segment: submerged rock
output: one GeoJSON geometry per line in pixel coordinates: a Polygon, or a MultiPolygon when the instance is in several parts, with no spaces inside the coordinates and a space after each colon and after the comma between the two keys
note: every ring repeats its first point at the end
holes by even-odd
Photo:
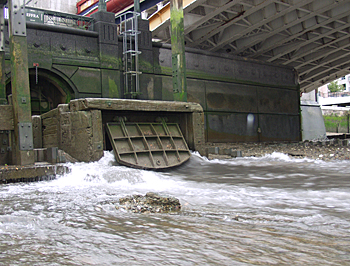
{"type": "Polygon", "coordinates": [[[152,192],[148,192],[145,196],[139,195],[130,195],[119,199],[119,208],[131,211],[137,213],[151,213],[172,212],[181,210],[181,205],[179,199],[172,197],[164,197],[152,192]]]}

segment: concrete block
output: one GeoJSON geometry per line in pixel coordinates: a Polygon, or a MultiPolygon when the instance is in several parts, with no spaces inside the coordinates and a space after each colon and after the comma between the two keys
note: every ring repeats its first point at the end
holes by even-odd
{"type": "Polygon", "coordinates": [[[50,163],[57,163],[58,153],[58,148],[56,147],[49,147],[51,148],[47,148],[46,155],[46,161],[50,163]]]}
{"type": "Polygon", "coordinates": [[[231,149],[223,149],[223,154],[226,155],[231,155],[233,150],[231,149]]]}
{"type": "Polygon", "coordinates": [[[36,148],[38,149],[34,149],[34,152],[35,162],[45,162],[45,159],[46,149],[42,148],[36,148]]]}
{"type": "Polygon", "coordinates": [[[208,154],[219,154],[220,149],[218,148],[220,147],[209,147],[208,150],[208,154]]]}
{"type": "Polygon", "coordinates": [[[231,155],[233,157],[242,157],[243,155],[242,151],[238,150],[232,150],[231,155]]]}

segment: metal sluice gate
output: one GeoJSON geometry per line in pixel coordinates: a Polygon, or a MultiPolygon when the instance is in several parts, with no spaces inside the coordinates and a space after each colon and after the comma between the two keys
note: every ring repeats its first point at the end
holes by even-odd
{"type": "Polygon", "coordinates": [[[118,122],[108,123],[106,125],[108,135],[112,145],[117,162],[130,167],[144,169],[151,169],[155,170],[160,169],[164,169],[180,165],[185,162],[190,158],[191,154],[178,124],[176,123],[171,123],[167,124],[163,118],[161,122],[151,123],[146,123],[142,122],[138,123],[132,122],[126,123],[122,118],[118,122]]]}

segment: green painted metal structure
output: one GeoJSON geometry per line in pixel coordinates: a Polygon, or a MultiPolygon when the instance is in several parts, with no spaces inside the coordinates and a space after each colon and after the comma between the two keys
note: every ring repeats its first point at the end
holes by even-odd
{"type": "MultiPolygon", "coordinates": [[[[186,70],[186,78],[181,81],[187,83],[187,91],[187,101],[199,103],[203,108],[205,116],[206,141],[219,142],[250,141],[300,141],[300,111],[298,77],[293,68],[264,63],[258,61],[190,49],[186,51],[186,57],[183,61],[183,65],[186,70]],[[246,121],[249,114],[253,117],[252,121],[246,121]]],[[[93,14],[93,27],[88,30],[75,29],[37,23],[27,22],[27,37],[28,63],[31,98],[43,105],[38,112],[42,112],[48,105],[50,110],[62,103],[68,103],[71,99],[86,98],[113,98],[124,99],[130,97],[124,91],[124,74],[122,58],[122,40],[119,35],[118,26],[115,22],[114,14],[101,11],[93,14]]],[[[139,20],[137,29],[141,32],[138,45],[142,52],[139,57],[140,85],[140,93],[137,97],[141,100],[186,101],[185,93],[180,98],[173,94],[173,56],[171,46],[152,43],[152,36],[148,26],[148,21],[139,20]]],[[[11,94],[11,74],[8,32],[5,32],[5,61],[6,95],[11,94]]]]}
{"type": "Polygon", "coordinates": [[[183,0],[170,0],[170,11],[171,33],[172,64],[173,89],[174,95],[174,100],[179,101],[187,101],[187,94],[186,71],[185,49],[184,30],[184,23],[183,0]]]}
{"type": "Polygon", "coordinates": [[[119,122],[107,123],[107,131],[114,150],[116,160],[121,164],[135,168],[146,169],[153,169],[157,170],[169,168],[180,165],[185,162],[190,158],[191,154],[178,124],[174,123],[166,123],[164,119],[157,123],[127,123],[121,118],[119,122]]]}

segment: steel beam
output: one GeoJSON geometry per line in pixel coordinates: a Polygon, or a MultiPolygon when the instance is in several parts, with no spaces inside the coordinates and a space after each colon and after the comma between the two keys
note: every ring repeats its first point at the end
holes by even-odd
{"type": "MultiPolygon", "coordinates": [[[[295,34],[294,34],[288,38],[285,38],[279,41],[275,42],[271,40],[268,41],[269,45],[260,49],[258,52],[251,56],[249,57],[253,58],[257,58],[260,55],[283,45],[284,44],[289,42],[300,36],[323,26],[323,25],[327,25],[337,20],[345,17],[349,15],[350,14],[350,10],[348,9],[344,9],[344,12],[334,17],[332,17],[320,23],[317,23],[310,27],[307,27],[303,30],[295,34]]],[[[336,31],[344,29],[348,27],[343,25],[344,26],[337,27],[337,29],[333,31],[328,32],[327,34],[330,34],[336,32],[336,31]]],[[[333,5],[331,6],[325,7],[326,11],[330,11],[328,10],[332,9],[333,5]]],[[[288,52],[286,52],[278,54],[278,58],[279,57],[287,53],[288,52]]],[[[316,39],[314,40],[319,39],[321,38],[315,38],[316,39]]],[[[275,58],[277,58],[276,55],[275,58]]]]}
{"type": "Polygon", "coordinates": [[[171,0],[170,5],[171,38],[172,62],[173,91],[174,95],[174,101],[182,101],[187,102],[187,95],[186,72],[185,55],[184,32],[184,23],[183,4],[182,0],[171,0]]]}
{"type": "Polygon", "coordinates": [[[263,8],[274,2],[271,0],[267,0],[260,4],[260,5],[247,10],[247,11],[242,12],[231,20],[222,22],[221,25],[214,30],[212,30],[206,34],[204,34],[199,38],[195,40],[194,41],[190,46],[192,47],[201,43],[205,41],[209,38],[224,30],[225,29],[234,24],[238,21],[246,17],[263,8]]]}
{"type": "Polygon", "coordinates": [[[9,26],[11,65],[11,80],[14,120],[14,145],[13,150],[15,154],[15,160],[14,164],[23,165],[34,164],[33,137],[32,132],[31,109],[31,102],[29,82],[27,42],[25,16],[25,5],[23,0],[9,0],[9,26]]]}
{"type": "Polygon", "coordinates": [[[7,104],[6,93],[6,86],[5,67],[5,51],[4,49],[5,45],[4,32],[5,28],[4,13],[4,6],[0,4],[0,104],[7,104]]]}
{"type": "MultiPolygon", "coordinates": [[[[338,6],[339,5],[338,3],[334,3],[334,4],[324,7],[321,8],[312,12],[311,10],[307,15],[306,15],[299,17],[295,20],[291,22],[287,23],[285,23],[279,27],[276,28],[268,34],[262,36],[242,47],[239,47],[233,54],[237,55],[239,54],[250,47],[251,47],[265,40],[265,43],[274,44],[279,43],[279,45],[281,45],[286,42],[284,40],[287,38],[282,38],[282,40],[275,40],[276,35],[293,27],[300,24],[305,22],[313,17],[317,14],[320,13],[324,13],[338,6]]],[[[268,48],[263,51],[260,50],[258,55],[265,53],[274,48],[273,46],[271,49],[268,48]]],[[[253,57],[257,54],[252,54],[251,57],[253,57]]],[[[264,48],[263,46],[262,49],[264,48]]]]}
{"type": "Polygon", "coordinates": [[[212,51],[216,51],[218,50],[229,43],[231,43],[236,40],[264,25],[274,20],[284,16],[288,13],[293,11],[297,9],[301,6],[308,4],[314,0],[307,0],[309,1],[301,0],[300,1],[288,7],[281,11],[276,11],[276,14],[272,16],[265,18],[259,22],[253,24],[245,30],[237,32],[236,34],[230,34],[228,33],[224,34],[225,38],[219,42],[216,46],[211,49],[212,51]]]}

